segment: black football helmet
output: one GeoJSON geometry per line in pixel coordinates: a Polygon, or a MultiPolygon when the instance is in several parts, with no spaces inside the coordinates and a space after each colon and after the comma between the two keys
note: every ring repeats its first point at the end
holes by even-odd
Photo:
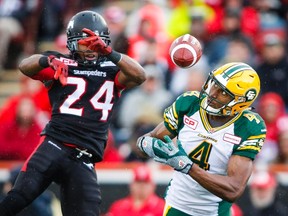
{"type": "Polygon", "coordinates": [[[78,51],[78,40],[82,39],[87,37],[87,34],[82,32],[82,29],[85,28],[89,29],[94,32],[101,37],[102,40],[108,45],[109,45],[111,41],[110,38],[110,33],[106,22],[103,17],[99,14],[93,11],[82,11],[73,16],[70,20],[68,24],[66,32],[67,36],[67,47],[70,51],[74,59],[80,64],[88,66],[89,65],[95,65],[97,64],[97,60],[93,61],[85,60],[81,59],[77,53],[78,51]]]}

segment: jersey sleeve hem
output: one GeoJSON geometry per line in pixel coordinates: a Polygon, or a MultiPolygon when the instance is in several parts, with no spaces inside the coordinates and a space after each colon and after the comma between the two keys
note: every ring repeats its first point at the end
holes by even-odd
{"type": "Polygon", "coordinates": [[[244,151],[246,152],[242,151],[237,152],[233,153],[233,155],[237,155],[249,158],[252,160],[254,160],[256,156],[256,154],[255,153],[244,151]]]}
{"type": "Polygon", "coordinates": [[[164,121],[164,124],[167,130],[174,135],[177,136],[178,133],[174,130],[170,128],[168,123],[164,121]]]}

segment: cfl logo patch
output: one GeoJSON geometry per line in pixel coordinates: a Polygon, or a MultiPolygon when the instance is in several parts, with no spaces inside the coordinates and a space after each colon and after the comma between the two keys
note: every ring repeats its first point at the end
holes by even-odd
{"type": "Polygon", "coordinates": [[[256,91],[254,90],[249,90],[246,95],[246,97],[248,101],[252,101],[256,96],[256,91]]]}
{"type": "Polygon", "coordinates": [[[148,145],[148,144],[146,140],[145,139],[142,143],[142,145],[145,149],[148,145]]]}
{"type": "Polygon", "coordinates": [[[178,165],[180,168],[184,168],[186,165],[186,164],[183,160],[179,160],[178,165]]]}

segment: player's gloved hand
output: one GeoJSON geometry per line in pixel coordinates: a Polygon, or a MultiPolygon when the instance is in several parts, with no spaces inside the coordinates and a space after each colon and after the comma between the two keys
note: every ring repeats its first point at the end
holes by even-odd
{"type": "Polygon", "coordinates": [[[152,158],[153,158],[157,155],[154,152],[154,150],[156,150],[154,146],[158,144],[157,143],[158,139],[148,136],[145,136],[138,138],[137,143],[138,148],[147,155],[152,158]]]}
{"type": "Polygon", "coordinates": [[[68,66],[61,61],[59,61],[61,60],[55,57],[57,56],[50,55],[48,58],[48,62],[50,67],[55,71],[54,78],[54,79],[58,80],[58,78],[63,86],[67,85],[68,70],[68,66]]]}
{"type": "Polygon", "coordinates": [[[177,146],[175,146],[172,140],[168,136],[164,136],[164,138],[166,142],[162,142],[164,141],[158,139],[156,144],[154,146],[155,150],[154,151],[156,156],[154,158],[155,161],[166,164],[170,166],[176,170],[181,172],[187,174],[191,168],[193,164],[193,163],[189,158],[182,146],[181,142],[177,139],[177,146]]]}
{"type": "Polygon", "coordinates": [[[81,31],[87,34],[89,36],[86,38],[82,39],[78,41],[78,44],[84,45],[88,47],[89,49],[94,51],[102,55],[107,55],[111,54],[112,50],[112,48],[105,43],[101,38],[101,37],[97,35],[92,31],[89,29],[85,28],[81,31]]]}

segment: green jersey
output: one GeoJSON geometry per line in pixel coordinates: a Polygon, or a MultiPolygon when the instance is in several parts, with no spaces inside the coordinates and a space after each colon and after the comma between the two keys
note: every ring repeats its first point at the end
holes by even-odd
{"type": "MultiPolygon", "coordinates": [[[[199,96],[199,92],[192,91],[185,93],[178,97],[174,103],[164,111],[164,121],[166,128],[180,140],[186,152],[194,163],[198,164],[201,168],[210,173],[221,175],[227,175],[227,168],[229,159],[233,155],[238,155],[254,159],[261,149],[266,136],[266,127],[262,118],[256,113],[246,110],[236,116],[230,121],[219,127],[212,127],[209,122],[205,111],[199,106],[203,101],[199,96]]],[[[223,200],[202,187],[201,185],[188,175],[174,171],[172,179],[168,187],[166,197],[165,197],[167,204],[190,215],[197,216],[204,216],[228,215],[231,204],[223,200]]]]}

